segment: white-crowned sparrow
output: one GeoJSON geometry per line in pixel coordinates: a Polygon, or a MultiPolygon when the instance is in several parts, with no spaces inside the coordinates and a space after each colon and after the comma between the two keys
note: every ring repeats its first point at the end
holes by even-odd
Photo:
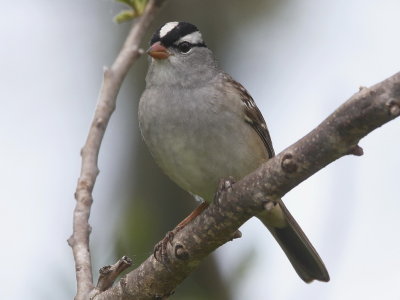
{"type": "MultiPolygon", "coordinates": [[[[156,31],[151,40],[148,53],[151,57],[151,61],[146,79],[146,88],[141,97],[139,105],[139,123],[144,140],[157,163],[169,177],[185,190],[209,203],[212,200],[220,179],[231,176],[238,180],[254,170],[274,155],[271,139],[264,119],[252,98],[244,87],[218,68],[212,52],[206,46],[199,31],[194,25],[184,22],[169,22],[156,31]]],[[[288,257],[299,276],[307,283],[313,280],[328,281],[329,275],[321,259],[301,229],[281,201],[269,212],[257,216],[271,232],[288,257]]]]}

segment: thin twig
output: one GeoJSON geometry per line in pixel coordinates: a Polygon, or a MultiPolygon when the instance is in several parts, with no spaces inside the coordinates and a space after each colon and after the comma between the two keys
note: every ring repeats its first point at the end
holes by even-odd
{"type": "Polygon", "coordinates": [[[342,105],[316,128],[306,136],[271,159],[254,172],[237,182],[220,195],[218,203],[213,203],[200,215],[175,235],[172,242],[167,248],[170,263],[167,267],[156,261],[152,255],[137,268],[126,275],[116,284],[111,288],[95,297],[96,300],[125,299],[138,299],[145,300],[166,298],[199,264],[211,252],[231,239],[237,229],[252,216],[257,215],[268,207],[267,203],[281,198],[289,191],[316,172],[335,160],[345,155],[353,154],[358,156],[362,154],[362,149],[357,146],[360,139],[375,129],[400,115],[400,72],[370,88],[364,88],[342,105]]]}
{"type": "Polygon", "coordinates": [[[82,159],[81,172],[77,185],[75,194],[76,204],[73,216],[73,234],[68,240],[69,245],[72,247],[75,263],[77,286],[76,300],[87,300],[89,292],[93,289],[93,281],[91,261],[89,245],[89,237],[91,228],[88,222],[92,203],[93,202],[92,191],[99,171],[98,166],[98,156],[100,147],[107,125],[116,105],[116,98],[122,83],[129,69],[142,52],[139,47],[141,41],[152,20],[162,4],[166,0],[150,0],[143,14],[134,24],[118,56],[110,68],[105,68],[103,82],[99,95],[95,112],[89,131],[86,142],[81,152],[82,159]]]}
{"type": "Polygon", "coordinates": [[[96,288],[91,291],[90,295],[90,299],[92,299],[98,294],[110,288],[116,279],[121,273],[132,265],[132,261],[128,256],[124,256],[115,263],[115,264],[102,267],[99,271],[100,274],[96,288]]]}

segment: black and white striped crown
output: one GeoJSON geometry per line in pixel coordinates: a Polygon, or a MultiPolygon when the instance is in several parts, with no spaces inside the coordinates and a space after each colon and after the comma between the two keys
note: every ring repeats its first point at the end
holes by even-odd
{"type": "Polygon", "coordinates": [[[193,46],[206,47],[201,34],[195,25],[185,22],[168,22],[157,30],[154,34],[150,42],[150,46],[157,42],[161,42],[167,48],[171,46],[178,45],[179,43],[186,42],[190,43],[193,46]]]}

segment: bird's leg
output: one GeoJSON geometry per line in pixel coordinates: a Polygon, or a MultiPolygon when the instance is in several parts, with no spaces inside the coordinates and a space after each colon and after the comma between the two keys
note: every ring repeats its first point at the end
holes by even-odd
{"type": "Polygon", "coordinates": [[[209,205],[210,204],[206,202],[202,202],[199,206],[192,211],[189,215],[176,226],[174,230],[175,232],[176,233],[180,231],[182,229],[189,223],[204,211],[209,205]]]}
{"type": "Polygon", "coordinates": [[[155,259],[166,266],[170,262],[167,254],[167,247],[168,243],[172,244],[173,237],[189,223],[204,211],[210,204],[206,202],[203,202],[195,209],[183,220],[171,231],[169,231],[163,239],[155,245],[153,254],[155,259]]]}

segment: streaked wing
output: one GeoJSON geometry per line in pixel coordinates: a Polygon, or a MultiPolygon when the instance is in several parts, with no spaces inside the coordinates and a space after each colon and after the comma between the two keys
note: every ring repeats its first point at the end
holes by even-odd
{"type": "Polygon", "coordinates": [[[245,107],[245,121],[250,124],[253,128],[258,134],[263,142],[268,152],[270,158],[275,155],[270,135],[265,121],[260,111],[256,105],[253,99],[247,91],[241,84],[234,80],[228,75],[227,76],[231,79],[234,87],[239,91],[245,107]]]}

